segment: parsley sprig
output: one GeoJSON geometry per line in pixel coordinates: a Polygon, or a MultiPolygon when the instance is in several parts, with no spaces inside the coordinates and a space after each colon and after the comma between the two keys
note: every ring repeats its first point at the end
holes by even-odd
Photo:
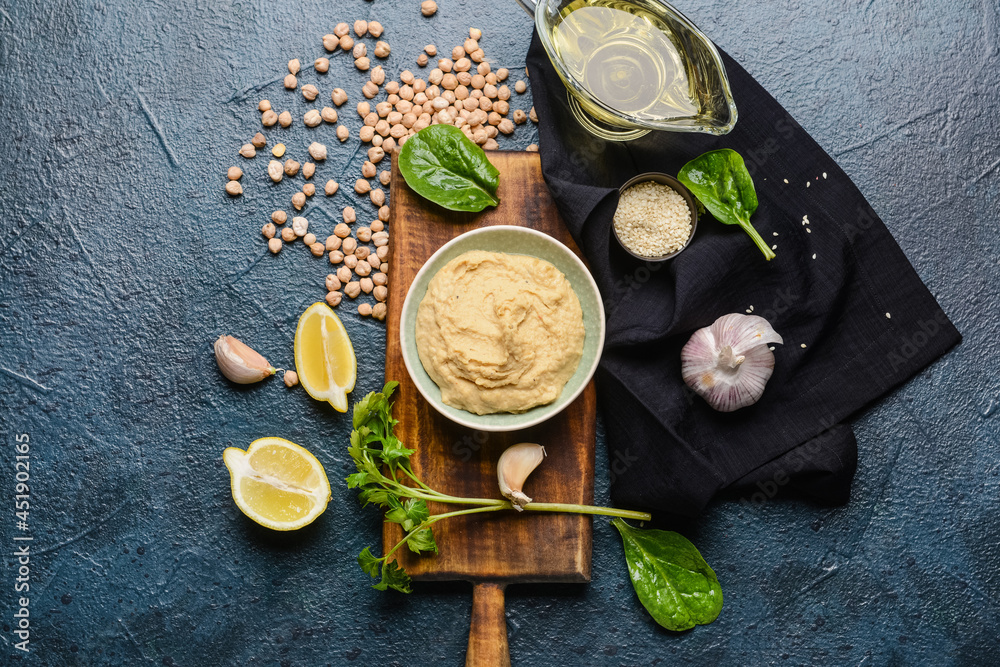
{"type": "MultiPolygon", "coordinates": [[[[410,466],[409,458],[415,450],[407,448],[393,433],[393,428],[398,422],[392,418],[392,404],[389,399],[399,383],[389,381],[380,392],[372,392],[355,404],[349,451],[358,471],[345,478],[349,488],[356,488],[361,506],[374,505],[383,509],[386,521],[400,524],[405,535],[381,557],[376,557],[367,546],[356,559],[363,571],[373,578],[380,578],[373,588],[381,590],[393,589],[406,593],[411,592],[411,580],[393,556],[404,544],[412,551],[419,554],[438,553],[438,547],[431,527],[439,521],[455,516],[514,509],[509,501],[489,498],[466,498],[453,496],[433,489],[419,479],[410,466]],[[431,515],[427,502],[473,506],[468,508],[431,515]]],[[[528,503],[523,510],[604,515],[647,521],[651,518],[647,513],[583,505],[556,503],[528,503]]]]}

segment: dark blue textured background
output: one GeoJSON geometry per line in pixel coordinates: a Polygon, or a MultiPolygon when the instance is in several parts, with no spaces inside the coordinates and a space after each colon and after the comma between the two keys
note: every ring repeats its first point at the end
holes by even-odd
{"type": "MultiPolygon", "coordinates": [[[[258,230],[271,209],[286,205],[292,190],[264,188],[264,155],[248,166],[235,152],[258,129],[255,102],[264,96],[300,117],[305,105],[280,85],[289,57],[309,63],[321,53],[320,38],[339,20],[378,18],[393,49],[389,73],[408,67],[426,42],[450,48],[473,26],[482,28],[487,56],[520,79],[532,24],[511,0],[444,1],[433,20],[419,17],[417,0],[317,2],[0,1],[0,422],[0,547],[5,565],[0,583],[0,662],[45,665],[184,665],[461,664],[471,605],[467,584],[422,585],[409,597],[374,592],[353,562],[357,551],[380,540],[376,512],[362,510],[339,480],[346,473],[349,420],[275,380],[236,390],[216,372],[210,344],[220,332],[238,335],[280,366],[290,365],[295,321],[306,305],[321,298],[328,265],[296,247],[268,256],[258,230]],[[330,508],[314,525],[293,535],[274,535],[244,520],[231,500],[220,452],[263,435],[285,436],[315,451],[335,484],[330,508]],[[13,443],[16,433],[30,434],[32,450],[31,654],[13,650],[13,443]],[[243,165],[246,196],[234,202],[222,195],[225,168],[243,165]]],[[[511,588],[507,596],[512,659],[519,665],[764,664],[984,664],[993,662],[1000,628],[1000,383],[987,355],[995,354],[1000,283],[998,221],[1000,180],[998,10],[995,2],[684,0],[677,5],[760,80],[857,182],[966,339],[960,347],[856,420],[861,461],[850,505],[830,510],[783,498],[758,506],[718,502],[688,533],[720,576],[727,602],[716,624],[679,635],[662,632],[646,614],[631,591],[618,538],[603,520],[596,520],[592,584],[511,588]]],[[[341,309],[360,361],[356,397],[382,384],[383,326],[341,309]]],[[[335,85],[352,97],[342,114],[354,132],[361,77],[342,54],[319,85],[324,98],[335,85]]],[[[315,178],[354,176],[364,157],[320,127],[333,154],[315,178]]],[[[306,214],[325,232],[349,198],[343,190],[333,201],[314,201],[306,214]]],[[[602,439],[598,439],[597,500],[606,502],[608,469],[602,439]]],[[[308,134],[302,125],[282,135],[300,162],[308,134]]],[[[538,139],[529,123],[501,146],[520,149],[538,139]]]]}

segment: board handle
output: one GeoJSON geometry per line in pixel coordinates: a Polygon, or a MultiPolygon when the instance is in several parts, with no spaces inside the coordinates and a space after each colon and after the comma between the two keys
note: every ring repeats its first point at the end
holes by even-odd
{"type": "Polygon", "coordinates": [[[492,583],[474,583],[471,621],[465,667],[511,667],[505,614],[504,593],[506,584],[492,583]]]}

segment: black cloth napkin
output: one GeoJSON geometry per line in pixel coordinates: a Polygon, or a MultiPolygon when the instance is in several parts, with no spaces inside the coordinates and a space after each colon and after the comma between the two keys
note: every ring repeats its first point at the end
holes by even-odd
{"type": "Polygon", "coordinates": [[[831,504],[846,502],[857,461],[857,443],[846,419],[908,379],[960,341],[959,335],[857,187],[827,154],[739,64],[722,53],[740,116],[734,130],[726,136],[656,132],[629,143],[605,142],[584,131],[569,113],[566,91],[535,34],[527,59],[538,127],[544,177],[601,290],[607,312],[607,340],[597,377],[599,401],[606,428],[614,502],[620,506],[649,508],[687,516],[697,515],[714,496],[725,490],[757,504],[794,489],[831,504]],[[621,183],[642,172],[657,171],[676,175],[684,163],[706,151],[726,147],[739,151],[753,176],[760,204],[751,221],[765,240],[775,245],[776,258],[768,263],[744,231],[702,214],[692,244],[672,261],[659,264],[642,263],[621,250],[610,231],[621,183]],[[744,313],[751,309],[783,335],[784,345],[775,346],[776,368],[760,402],[732,413],[717,413],[682,383],[679,352],[693,332],[727,313],[744,313]]]}

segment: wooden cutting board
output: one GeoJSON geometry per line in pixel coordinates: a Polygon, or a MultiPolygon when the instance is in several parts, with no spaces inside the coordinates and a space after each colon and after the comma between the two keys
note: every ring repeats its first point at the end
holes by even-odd
{"type": "MultiPolygon", "coordinates": [[[[410,284],[425,261],[448,240],[475,228],[494,225],[520,225],[548,233],[580,254],[559,214],[543,180],[538,153],[493,151],[487,154],[500,173],[499,206],[477,214],[448,211],[420,197],[405,184],[393,154],[390,213],[390,274],[387,324],[386,379],[400,381],[394,409],[397,437],[416,452],[411,459],[414,470],[431,487],[456,496],[500,498],[495,465],[502,451],[517,442],[534,442],[545,446],[548,456],[529,478],[524,491],[536,501],[593,504],[596,399],[593,383],[563,412],[537,427],[510,433],[476,432],[448,421],[422,398],[405,370],[399,342],[400,314],[410,284]]],[[[414,580],[467,580],[474,584],[467,666],[509,665],[503,593],[506,584],[534,582],[589,582],[591,573],[592,523],[590,517],[560,514],[500,512],[446,519],[433,527],[440,554],[422,557],[405,550],[398,551],[400,563],[414,580]]],[[[384,523],[383,542],[388,549],[402,537],[399,524],[384,523]]],[[[431,504],[432,513],[451,511],[457,507],[431,504]]]]}

